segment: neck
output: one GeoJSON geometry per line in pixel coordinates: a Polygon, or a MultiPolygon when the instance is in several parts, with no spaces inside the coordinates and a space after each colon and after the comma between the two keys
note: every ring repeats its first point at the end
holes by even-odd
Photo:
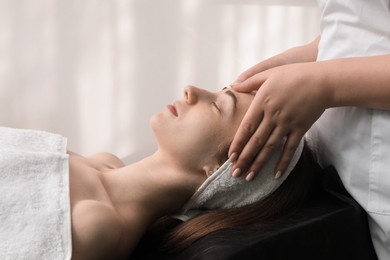
{"type": "Polygon", "coordinates": [[[165,158],[157,152],[156,153],[136,163],[114,170],[103,177],[106,188],[112,202],[118,213],[127,221],[134,221],[134,218],[140,219],[147,225],[149,225],[162,216],[172,214],[178,212],[183,205],[191,196],[207,177],[198,172],[191,172],[187,169],[183,169],[172,161],[165,158]]]}

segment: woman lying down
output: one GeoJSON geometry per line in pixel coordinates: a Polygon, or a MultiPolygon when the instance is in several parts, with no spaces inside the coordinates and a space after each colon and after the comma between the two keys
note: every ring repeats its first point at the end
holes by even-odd
{"type": "MultiPolygon", "coordinates": [[[[185,221],[170,234],[170,245],[177,251],[205,235],[218,229],[252,225],[267,225],[282,217],[297,206],[304,199],[319,168],[302,141],[289,168],[281,178],[274,179],[274,168],[281,152],[281,147],[254,180],[246,181],[243,177],[237,178],[231,177],[231,164],[227,157],[229,145],[254,95],[249,93],[240,93],[227,89],[214,93],[191,86],[185,88],[183,98],[168,106],[164,111],[153,116],[151,120],[151,125],[159,148],[152,155],[130,165],[125,165],[114,155],[102,153],[86,158],[68,151],[70,203],[71,258],[75,260],[98,259],[128,259],[141,238],[151,225],[164,216],[176,215],[185,221]],[[196,231],[187,231],[190,225],[197,225],[196,231]],[[219,214],[217,222],[214,214],[219,214]]],[[[66,219],[61,222],[66,224],[66,219]]]]}

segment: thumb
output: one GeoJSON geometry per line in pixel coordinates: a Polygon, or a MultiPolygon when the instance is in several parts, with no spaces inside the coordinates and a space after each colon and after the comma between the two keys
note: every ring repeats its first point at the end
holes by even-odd
{"type": "Polygon", "coordinates": [[[250,92],[258,90],[265,81],[266,81],[268,73],[264,72],[263,72],[256,74],[241,82],[235,82],[230,85],[231,86],[233,90],[240,92],[250,92]]]}

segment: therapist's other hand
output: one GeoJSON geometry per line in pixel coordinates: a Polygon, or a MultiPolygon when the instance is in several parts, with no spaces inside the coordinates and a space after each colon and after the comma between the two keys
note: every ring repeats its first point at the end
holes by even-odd
{"type": "Polygon", "coordinates": [[[239,83],[232,84],[233,89],[240,92],[246,92],[257,91],[253,101],[242,121],[229,149],[229,157],[236,157],[233,167],[233,176],[237,177],[246,172],[246,177],[248,181],[252,180],[271,156],[275,149],[285,137],[286,139],[282,154],[275,169],[275,178],[280,177],[287,168],[301,139],[307,131],[326,109],[331,93],[326,92],[320,70],[315,62],[309,63],[298,63],[275,67],[268,70],[259,72],[239,83]]]}

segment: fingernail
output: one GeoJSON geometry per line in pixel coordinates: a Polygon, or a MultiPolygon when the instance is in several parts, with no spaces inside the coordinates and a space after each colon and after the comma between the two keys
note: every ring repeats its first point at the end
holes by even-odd
{"type": "Polygon", "coordinates": [[[233,171],[232,176],[236,178],[239,177],[241,173],[241,169],[239,168],[237,168],[233,171]]]}
{"type": "Polygon", "coordinates": [[[246,178],[246,181],[252,181],[254,177],[254,172],[252,171],[246,176],[245,180],[246,178]]]}
{"type": "Polygon", "coordinates": [[[279,171],[275,174],[275,179],[279,179],[281,177],[282,173],[283,172],[279,171]]]}
{"type": "Polygon", "coordinates": [[[233,163],[235,160],[236,162],[237,157],[238,157],[237,153],[233,153],[233,155],[232,153],[228,160],[233,163]]]}

